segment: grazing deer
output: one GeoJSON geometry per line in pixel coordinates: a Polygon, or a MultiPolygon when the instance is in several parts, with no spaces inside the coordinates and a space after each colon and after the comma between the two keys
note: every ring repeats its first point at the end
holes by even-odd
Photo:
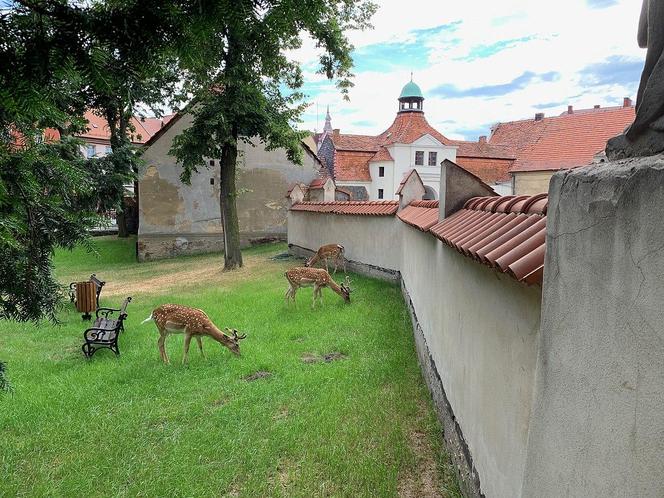
{"type": "Polygon", "coordinates": [[[343,284],[339,285],[334,281],[326,270],[316,268],[302,267],[291,268],[284,273],[289,283],[289,287],[285,296],[288,303],[291,298],[295,304],[296,291],[301,287],[314,287],[313,296],[312,309],[315,305],[317,297],[322,302],[322,288],[328,287],[343,298],[346,303],[350,303],[350,294],[352,290],[350,286],[350,278],[347,276],[343,284]]]}
{"type": "Polygon", "coordinates": [[[164,304],[153,310],[151,314],[143,323],[153,320],[158,328],[160,335],[158,345],[161,357],[166,364],[170,363],[165,347],[165,340],[169,334],[185,334],[183,364],[188,363],[188,352],[192,337],[196,338],[201,355],[205,358],[202,343],[202,336],[210,337],[229,349],[235,355],[240,355],[239,340],[246,338],[246,334],[238,335],[237,330],[225,328],[223,332],[214,325],[205,312],[199,309],[173,304],[164,304]]]}
{"type": "Polygon", "coordinates": [[[336,274],[338,264],[341,262],[345,274],[346,272],[346,262],[344,252],[345,250],[343,246],[338,244],[328,244],[320,247],[314,255],[310,259],[306,261],[305,266],[310,267],[319,261],[324,260],[326,269],[329,273],[328,261],[331,260],[334,262],[334,274],[336,274]]]}

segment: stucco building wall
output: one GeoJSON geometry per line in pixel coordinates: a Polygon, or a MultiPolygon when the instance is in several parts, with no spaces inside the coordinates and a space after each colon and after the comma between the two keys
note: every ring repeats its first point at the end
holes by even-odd
{"type": "Polygon", "coordinates": [[[664,155],[601,165],[557,173],[551,183],[543,299],[544,303],[537,372],[537,383],[529,441],[524,496],[661,497],[664,492],[664,281],[664,227],[664,155]]]}
{"type": "MultiPolygon", "coordinates": [[[[144,152],[145,167],[140,176],[139,185],[139,219],[138,252],[139,261],[185,254],[219,251],[223,251],[223,238],[221,226],[219,200],[219,160],[207,160],[210,167],[193,174],[190,185],[183,184],[180,180],[182,169],[169,153],[173,138],[191,124],[191,116],[186,114],[176,121],[155,141],[144,152]]],[[[237,186],[240,193],[237,201],[241,238],[244,245],[261,238],[285,238],[288,201],[284,194],[292,184],[301,182],[307,184],[319,176],[319,165],[311,155],[303,150],[303,166],[297,166],[289,161],[284,150],[267,151],[258,140],[253,140],[254,145],[243,142],[239,143],[237,186]]]]}
{"type": "Polygon", "coordinates": [[[549,183],[554,171],[534,171],[530,172],[513,172],[512,174],[514,178],[514,195],[534,195],[539,193],[548,192],[549,187],[549,183]]]}

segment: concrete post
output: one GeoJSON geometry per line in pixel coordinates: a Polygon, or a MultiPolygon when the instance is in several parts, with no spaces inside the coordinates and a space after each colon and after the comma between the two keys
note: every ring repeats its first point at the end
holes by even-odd
{"type": "Polygon", "coordinates": [[[528,439],[527,459],[522,496],[552,497],[567,496],[601,497],[610,496],[661,497],[664,487],[664,272],[664,155],[596,165],[555,174],[550,184],[541,328],[534,400],[528,439]]]}

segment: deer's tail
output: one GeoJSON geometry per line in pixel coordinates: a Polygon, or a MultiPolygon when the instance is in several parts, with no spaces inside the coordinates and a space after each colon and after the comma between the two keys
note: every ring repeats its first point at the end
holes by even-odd
{"type": "Polygon", "coordinates": [[[146,323],[152,320],[153,320],[153,316],[151,312],[150,316],[141,322],[141,325],[146,323]]]}

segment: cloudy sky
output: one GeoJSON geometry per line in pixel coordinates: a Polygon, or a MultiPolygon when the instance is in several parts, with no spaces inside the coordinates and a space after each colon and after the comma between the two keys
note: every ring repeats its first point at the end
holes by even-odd
{"type": "Polygon", "coordinates": [[[568,104],[578,108],[620,105],[625,96],[635,97],[646,51],[637,47],[636,34],[641,0],[558,0],[554,1],[508,0],[443,1],[439,0],[376,0],[380,7],[373,19],[374,30],[350,34],[355,48],[355,86],[350,93],[350,102],[344,102],[334,84],[316,73],[316,51],[308,42],[295,55],[305,70],[305,93],[312,104],[304,116],[303,128],[322,130],[326,105],[330,106],[333,126],[346,133],[378,134],[390,125],[397,109],[396,99],[412,71],[425,96],[424,109],[429,122],[449,138],[476,140],[479,135],[488,135],[492,123],[528,118],[540,111],[552,116],[566,110],[568,104]]]}

